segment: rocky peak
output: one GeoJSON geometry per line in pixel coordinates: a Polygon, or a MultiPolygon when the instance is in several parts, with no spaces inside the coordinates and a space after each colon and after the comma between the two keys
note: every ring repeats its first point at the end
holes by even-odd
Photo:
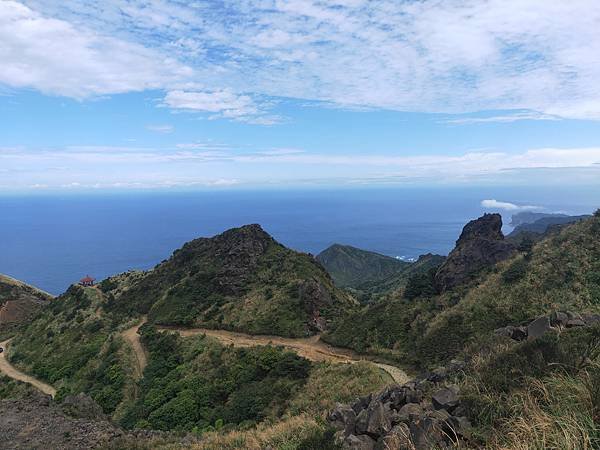
{"type": "Polygon", "coordinates": [[[435,275],[436,286],[441,292],[452,288],[467,281],[483,269],[491,266],[511,256],[515,249],[513,245],[505,240],[501,230],[502,226],[502,217],[498,214],[487,214],[468,223],[463,229],[454,249],[435,275]]]}
{"type": "Polygon", "coordinates": [[[501,230],[502,228],[502,219],[501,214],[494,214],[487,214],[475,220],[470,221],[463,229],[461,234],[455,245],[459,246],[466,241],[476,239],[504,240],[504,236],[501,230]]]}

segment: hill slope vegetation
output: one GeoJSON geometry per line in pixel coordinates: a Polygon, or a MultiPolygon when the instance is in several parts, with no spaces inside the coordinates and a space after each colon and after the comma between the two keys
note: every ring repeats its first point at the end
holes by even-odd
{"type": "Polygon", "coordinates": [[[318,254],[316,258],[325,268],[338,286],[356,288],[364,283],[381,281],[406,269],[409,265],[409,263],[387,256],[346,245],[334,244],[318,254]]]}
{"type": "Polygon", "coordinates": [[[312,256],[292,251],[278,243],[257,225],[247,225],[211,238],[200,238],[186,244],[170,258],[134,281],[125,289],[121,289],[118,280],[108,280],[99,285],[110,297],[107,309],[118,315],[131,315],[147,314],[150,322],[165,325],[201,326],[247,332],[253,334],[273,334],[291,337],[307,336],[324,330],[355,303],[352,297],[335,287],[330,277],[312,256]]]}

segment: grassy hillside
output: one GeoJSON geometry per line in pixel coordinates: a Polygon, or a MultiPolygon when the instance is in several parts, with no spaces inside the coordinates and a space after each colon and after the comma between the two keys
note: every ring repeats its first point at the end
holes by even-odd
{"type": "Polygon", "coordinates": [[[489,336],[466,353],[471,357],[471,364],[456,381],[460,385],[467,412],[473,425],[473,446],[500,449],[594,449],[600,446],[600,325],[570,329],[560,333],[549,333],[534,340],[519,342],[497,336],[489,336]]]}
{"type": "Polygon", "coordinates": [[[356,288],[365,283],[381,281],[406,269],[411,264],[398,259],[346,245],[334,244],[317,255],[316,259],[322,264],[338,286],[356,288]]]}
{"type": "Polygon", "coordinates": [[[66,293],[51,302],[43,312],[15,337],[11,344],[10,360],[14,365],[57,388],[59,399],[71,393],[86,392],[100,404],[106,413],[113,414],[122,402],[131,399],[134,391],[130,350],[119,336],[117,325],[102,314],[103,296],[97,289],[72,286],[66,293]]]}
{"type": "Polygon", "coordinates": [[[595,217],[572,225],[538,243],[528,252],[520,252],[514,257],[491,268],[467,285],[458,287],[441,295],[415,297],[411,300],[397,296],[381,300],[350,315],[328,334],[326,339],[337,345],[345,345],[359,351],[384,354],[424,366],[449,359],[496,328],[511,324],[518,324],[554,310],[568,309],[579,312],[600,312],[600,217],[595,217]]]}
{"type": "Polygon", "coordinates": [[[172,257],[132,283],[126,290],[113,290],[118,284],[108,281],[100,285],[112,298],[106,308],[117,315],[148,314],[149,320],[158,324],[210,327],[242,331],[255,334],[273,334],[296,337],[313,334],[325,328],[354,304],[354,300],[345,293],[334,286],[330,277],[310,255],[298,253],[286,248],[274,240],[257,225],[251,225],[233,229],[213,238],[201,238],[188,243],[174,253],[172,257]]]}
{"type": "Polygon", "coordinates": [[[418,260],[412,263],[408,263],[401,272],[395,273],[384,279],[377,281],[363,283],[357,286],[356,290],[363,293],[373,299],[386,294],[396,295],[401,294],[406,287],[409,280],[415,281],[423,277],[428,277],[430,272],[436,270],[444,262],[445,257],[433,254],[420,255],[418,260]]]}

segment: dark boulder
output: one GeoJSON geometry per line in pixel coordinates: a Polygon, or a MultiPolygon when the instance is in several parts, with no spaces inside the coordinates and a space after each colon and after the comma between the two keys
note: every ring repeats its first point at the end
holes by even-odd
{"type": "Polygon", "coordinates": [[[428,417],[426,417],[421,420],[411,422],[409,425],[411,436],[411,440],[414,446],[415,450],[433,450],[445,446],[444,440],[443,423],[436,419],[428,417]]]}
{"type": "Polygon", "coordinates": [[[521,341],[527,339],[527,328],[523,326],[507,326],[495,330],[494,333],[499,336],[504,336],[514,340],[521,341]]]}
{"type": "Polygon", "coordinates": [[[372,394],[362,397],[358,398],[352,405],[353,411],[357,414],[364,409],[368,407],[372,400],[372,394]]]}
{"type": "Polygon", "coordinates": [[[459,395],[459,391],[458,387],[454,386],[451,386],[440,389],[432,395],[432,401],[434,408],[438,410],[443,409],[450,410],[458,405],[460,401],[459,395]]]}
{"type": "Polygon", "coordinates": [[[356,414],[353,408],[342,404],[338,404],[335,408],[330,414],[328,418],[334,427],[342,432],[344,437],[354,433],[356,425],[356,414]]]}
{"type": "Polygon", "coordinates": [[[569,319],[566,324],[566,328],[570,328],[577,327],[586,326],[586,324],[583,319],[579,318],[572,318],[574,319],[569,319]]]}
{"type": "Polygon", "coordinates": [[[348,435],[343,441],[343,447],[347,449],[356,450],[374,450],[376,442],[370,437],[366,435],[348,435]]]}
{"type": "Polygon", "coordinates": [[[541,336],[547,332],[551,330],[550,319],[547,317],[541,317],[536,319],[527,326],[527,338],[530,340],[535,339],[541,336]]]}
{"type": "Polygon", "coordinates": [[[589,326],[593,325],[600,322],[600,315],[596,314],[587,314],[582,316],[582,318],[586,325],[589,326]]]}
{"type": "Polygon", "coordinates": [[[397,417],[397,422],[405,422],[407,423],[411,421],[419,418],[423,415],[424,411],[423,407],[419,404],[415,403],[408,403],[401,408],[398,412],[397,417]]]}
{"type": "Polygon", "coordinates": [[[372,436],[378,437],[387,434],[391,430],[392,426],[390,418],[389,410],[388,412],[382,403],[377,403],[369,408],[369,412],[366,433],[372,436]]]}

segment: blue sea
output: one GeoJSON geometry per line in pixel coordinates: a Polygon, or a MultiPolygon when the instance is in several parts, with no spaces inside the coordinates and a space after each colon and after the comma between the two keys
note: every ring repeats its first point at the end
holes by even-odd
{"type": "MultiPolygon", "coordinates": [[[[280,242],[294,249],[315,254],[334,243],[347,244],[393,256],[408,259],[430,252],[447,255],[465,223],[489,211],[480,206],[482,199],[493,199],[543,207],[547,212],[558,211],[574,214],[590,213],[600,206],[600,192],[596,189],[572,188],[559,190],[491,187],[462,189],[456,187],[429,189],[414,188],[256,191],[173,192],[95,193],[0,196],[0,272],[25,281],[54,294],[60,294],[71,284],[87,274],[99,279],[131,269],[148,269],[165,259],[185,242],[198,237],[215,235],[229,228],[251,223],[259,223],[280,242]]],[[[504,212],[505,223],[509,223],[511,213],[504,212]]]]}

